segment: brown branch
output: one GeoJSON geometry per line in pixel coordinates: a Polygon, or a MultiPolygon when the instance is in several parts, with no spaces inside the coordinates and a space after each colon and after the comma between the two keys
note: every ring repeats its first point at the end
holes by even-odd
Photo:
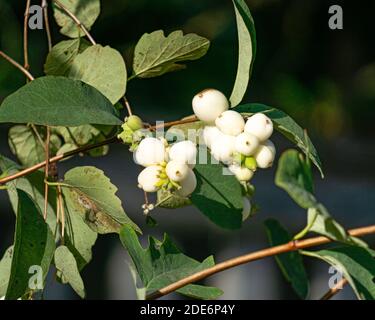
{"type": "Polygon", "coordinates": [[[28,70],[22,66],[17,62],[10,57],[2,51],[0,49],[0,56],[2,57],[18,69],[31,81],[35,79],[34,78],[28,70]]]}
{"type": "MultiPolygon", "coordinates": [[[[175,291],[189,284],[194,283],[215,274],[234,267],[257,260],[283,253],[320,245],[332,242],[332,240],[326,237],[320,236],[319,237],[309,238],[304,240],[292,241],[286,244],[276,246],[254,252],[228,260],[184,278],[161,289],[147,296],[146,299],[150,300],[159,298],[175,291]]],[[[355,229],[349,231],[349,234],[353,236],[362,236],[375,233],[375,225],[373,225],[355,229]]]]}
{"type": "Polygon", "coordinates": [[[24,68],[28,71],[30,67],[29,63],[28,50],[28,22],[30,14],[30,8],[31,0],[27,0],[26,2],[26,6],[24,16],[24,24],[23,37],[23,41],[24,61],[24,68]]]}
{"type": "Polygon", "coordinates": [[[43,13],[44,17],[45,25],[46,32],[48,44],[48,50],[51,51],[52,49],[52,40],[50,27],[48,13],[48,4],[47,0],[42,0],[42,4],[41,5],[43,9],[43,13]]]}
{"type": "Polygon", "coordinates": [[[50,141],[51,131],[49,127],[50,126],[46,126],[46,132],[45,151],[45,182],[44,205],[44,217],[45,221],[47,218],[48,204],[48,200],[49,186],[47,182],[49,177],[49,169],[50,149],[50,141]]]}
{"type": "Polygon", "coordinates": [[[329,290],[322,296],[320,300],[329,300],[334,296],[341,291],[346,284],[348,284],[348,281],[344,278],[342,278],[334,287],[329,290]]]}
{"type": "Polygon", "coordinates": [[[157,124],[159,125],[151,126],[150,125],[149,130],[156,130],[160,128],[165,128],[172,127],[172,126],[184,124],[191,123],[198,121],[198,118],[194,116],[195,117],[190,117],[183,119],[180,120],[163,123],[157,124]]]}
{"type": "Polygon", "coordinates": [[[87,29],[75,15],[59,1],[57,0],[53,0],[54,3],[70,17],[76,24],[85,34],[89,40],[93,45],[96,45],[96,42],[91,35],[87,29]]]}

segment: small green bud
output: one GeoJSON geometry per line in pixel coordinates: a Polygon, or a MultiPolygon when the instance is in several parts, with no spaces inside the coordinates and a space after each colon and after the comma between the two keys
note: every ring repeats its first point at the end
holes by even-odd
{"type": "Polygon", "coordinates": [[[163,179],[167,179],[169,177],[164,173],[160,173],[159,176],[159,178],[163,179]]]}
{"type": "Polygon", "coordinates": [[[128,125],[131,130],[136,131],[143,128],[143,122],[140,117],[139,117],[135,115],[131,115],[133,116],[129,116],[126,120],[127,125],[128,125]]]}
{"type": "Polygon", "coordinates": [[[254,157],[250,156],[251,157],[246,157],[244,163],[245,167],[246,167],[251,170],[256,170],[257,166],[256,161],[254,157]]]}

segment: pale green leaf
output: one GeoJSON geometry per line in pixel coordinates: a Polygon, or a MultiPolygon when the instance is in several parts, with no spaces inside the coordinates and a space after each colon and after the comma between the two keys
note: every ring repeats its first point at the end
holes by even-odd
{"type": "Polygon", "coordinates": [[[133,67],[133,77],[147,78],[159,76],[169,72],[179,70],[185,68],[185,65],[179,63],[179,62],[198,59],[205,55],[209,47],[210,43],[207,39],[194,34],[189,34],[183,35],[183,31],[174,31],[165,38],[164,31],[160,30],[151,33],[147,33],[142,36],[135,48],[133,67]]]}
{"type": "Polygon", "coordinates": [[[70,69],[69,76],[71,78],[82,81],[96,88],[114,104],[124,96],[126,90],[127,78],[127,73],[124,59],[118,51],[107,46],[96,45],[88,48],[77,56],[74,60],[70,69]]]}
{"type": "Polygon", "coordinates": [[[0,123],[30,123],[42,125],[57,126],[77,126],[85,124],[94,124],[121,125],[122,122],[117,118],[115,109],[108,99],[104,96],[95,88],[80,81],[69,79],[64,77],[46,76],[37,79],[27,84],[6,98],[0,106],[0,123]]]}
{"type": "MultiPolygon", "coordinates": [[[[98,17],[100,13],[100,0],[59,0],[60,3],[78,18],[78,19],[89,31],[92,26],[98,17]]],[[[74,22],[70,16],[69,16],[53,2],[52,3],[54,12],[54,16],[58,25],[61,27],[60,32],[65,35],[71,38],[77,38],[85,35],[79,26],[74,22]]]]}
{"type": "Polygon", "coordinates": [[[68,209],[74,211],[83,218],[85,222],[93,231],[104,234],[107,233],[118,233],[123,225],[128,225],[140,232],[139,228],[126,214],[122,206],[121,201],[116,195],[117,189],[104,174],[104,172],[94,167],[85,166],[83,167],[77,167],[67,172],[63,184],[63,192],[68,209]]]}
{"type": "Polygon", "coordinates": [[[12,246],[7,249],[2,258],[0,261],[0,297],[1,297],[5,296],[7,289],[10,276],[12,259],[13,255],[13,246],[12,246]]]}
{"type": "Polygon", "coordinates": [[[74,255],[72,254],[66,246],[60,246],[55,250],[54,260],[56,269],[61,272],[62,276],[66,282],[68,282],[74,290],[81,298],[85,298],[85,290],[83,281],[80,275],[74,255]]]}
{"type": "Polygon", "coordinates": [[[244,0],[233,0],[237,24],[238,38],[239,47],[238,52],[239,52],[237,74],[233,90],[230,98],[231,106],[234,107],[238,105],[242,101],[247,89],[256,55],[256,33],[253,19],[250,12],[249,8],[244,0]]]}

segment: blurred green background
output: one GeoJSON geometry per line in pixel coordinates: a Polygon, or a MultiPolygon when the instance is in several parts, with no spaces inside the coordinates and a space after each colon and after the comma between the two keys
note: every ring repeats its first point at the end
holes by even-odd
{"type": "MultiPolygon", "coordinates": [[[[318,196],[336,218],[349,228],[373,223],[375,215],[375,143],[375,66],[374,23],[375,1],[365,1],[289,0],[247,0],[256,24],[258,43],[258,51],[253,74],[244,102],[261,102],[284,110],[309,131],[323,161],[326,177],[322,182],[316,174],[318,196]],[[331,31],[328,27],[328,7],[333,4],[341,4],[344,12],[344,30],[331,31]]],[[[163,29],[167,32],[180,29],[207,37],[212,41],[208,54],[200,60],[189,63],[186,70],[151,79],[130,81],[127,96],[135,111],[147,121],[172,120],[191,114],[191,100],[195,93],[207,87],[217,88],[229,95],[233,86],[237,64],[237,36],[233,8],[230,0],[202,0],[198,1],[176,0],[112,0],[102,2],[102,12],[91,33],[98,43],[111,46],[119,50],[125,58],[130,72],[134,46],[143,33],[163,29]]],[[[241,232],[227,232],[215,227],[192,207],[174,212],[163,210],[154,213],[160,224],[156,229],[149,229],[144,224],[141,208],[142,196],[136,188],[137,169],[125,147],[117,146],[112,148],[109,156],[101,159],[74,159],[62,164],[61,173],[77,164],[96,165],[104,170],[118,187],[126,212],[145,228],[145,233],[160,235],[166,229],[185,252],[199,260],[213,253],[218,261],[267,245],[262,222],[268,216],[276,217],[294,233],[303,227],[306,215],[283,192],[272,185],[274,171],[259,173],[254,181],[257,188],[256,200],[262,209],[255,218],[247,222],[241,232]]],[[[126,253],[121,248],[115,236],[101,237],[94,250],[94,261],[83,271],[89,298],[131,298],[135,296],[126,262],[126,253]]],[[[225,292],[224,299],[281,299],[297,298],[281,277],[274,260],[268,259],[231,270],[209,279],[208,283],[221,287],[225,292]]],[[[0,49],[22,63],[22,30],[24,1],[0,0],[0,49]]],[[[47,47],[44,30],[30,31],[29,47],[31,71],[35,76],[42,76],[47,47]]],[[[14,218],[4,191],[0,193],[0,254],[12,242],[14,218]]],[[[0,101],[25,83],[23,75],[0,59],[0,101]]],[[[311,297],[316,299],[327,290],[328,266],[305,260],[312,280],[311,297]]],[[[75,298],[71,290],[49,281],[47,298],[75,298]]],[[[0,153],[11,157],[7,144],[7,125],[0,125],[0,153]]],[[[279,152],[292,146],[276,134],[275,139],[279,152]]],[[[58,32],[58,28],[51,17],[54,44],[64,39],[58,32]]],[[[345,289],[335,299],[351,299],[353,295],[350,289],[345,289]]],[[[374,236],[367,239],[374,244],[374,236]]]]}

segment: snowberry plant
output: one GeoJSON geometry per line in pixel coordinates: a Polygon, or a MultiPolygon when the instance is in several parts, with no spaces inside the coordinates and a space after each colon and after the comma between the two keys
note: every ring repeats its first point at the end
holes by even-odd
{"type": "MultiPolygon", "coordinates": [[[[28,63],[27,23],[29,16],[25,18],[24,67],[0,50],[0,55],[26,75],[27,83],[2,101],[0,108],[0,124],[11,124],[8,137],[10,149],[18,161],[0,155],[0,189],[7,193],[16,216],[14,243],[6,250],[0,263],[0,297],[7,299],[37,299],[43,291],[47,274],[52,271],[60,283],[69,284],[80,297],[85,298],[85,287],[80,273],[92,259],[92,249],[99,235],[116,233],[128,254],[137,285],[135,289],[140,299],[154,299],[175,292],[196,299],[214,299],[220,297],[225,289],[194,284],[200,280],[231,267],[274,255],[286,279],[301,299],[308,298],[309,280],[303,263],[306,256],[322,260],[341,271],[344,280],[336,285],[348,283],[359,299],[375,299],[375,252],[357,237],[375,232],[374,225],[348,231],[331,216],[327,209],[315,196],[312,169],[313,164],[323,178],[322,166],[317,152],[307,133],[288,115],[281,110],[263,104],[243,102],[255,60],[257,43],[253,19],[244,0],[232,0],[238,29],[238,69],[232,92],[228,96],[219,90],[210,88],[210,83],[191,99],[192,110],[180,120],[165,123],[145,121],[136,106],[130,106],[126,96],[127,83],[157,76],[184,68],[183,62],[195,60],[205,55],[210,45],[209,39],[193,34],[185,34],[178,30],[167,35],[161,30],[144,34],[135,46],[133,62],[127,64],[118,50],[96,43],[90,31],[100,12],[100,0],[50,0],[43,8],[45,18],[51,12],[65,40],[54,44],[45,20],[49,50],[44,66],[45,76],[34,78],[28,63]],[[306,226],[292,237],[277,220],[266,220],[265,224],[271,247],[263,250],[216,264],[211,255],[201,262],[183,254],[172,241],[173,234],[160,240],[150,237],[147,249],[141,246],[142,229],[125,212],[126,205],[116,195],[117,189],[103,171],[93,166],[75,166],[60,177],[57,163],[77,155],[105,157],[111,143],[120,143],[131,152],[140,172],[133,185],[146,195],[144,203],[139,203],[139,214],[150,225],[156,226],[159,207],[174,209],[193,205],[210,221],[218,227],[235,231],[245,223],[253,223],[251,218],[262,204],[254,204],[255,186],[252,177],[276,165],[275,184],[284,190],[306,213],[306,226]],[[282,150],[270,140],[276,131],[291,142],[291,150],[282,150]],[[319,250],[307,248],[328,243],[335,243],[319,250]],[[321,236],[300,241],[308,233],[314,233],[321,236]],[[30,278],[36,271],[38,276],[30,278]]],[[[333,286],[325,297],[331,297],[338,289],[333,286]]],[[[26,14],[31,2],[26,1],[26,14]]]]}

